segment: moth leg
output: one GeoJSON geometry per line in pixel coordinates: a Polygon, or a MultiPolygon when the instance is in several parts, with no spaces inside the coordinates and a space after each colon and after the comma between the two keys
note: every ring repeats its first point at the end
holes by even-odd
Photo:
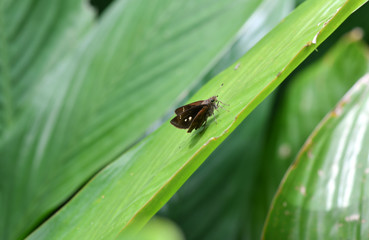
{"type": "Polygon", "coordinates": [[[207,119],[202,126],[203,128],[203,130],[205,130],[207,122],[207,119]]]}
{"type": "MultiPolygon", "coordinates": [[[[229,110],[225,108],[221,105],[217,104],[217,107],[221,107],[220,108],[229,112],[231,112],[229,110]]],[[[221,102],[223,104],[227,106],[230,106],[227,104],[225,104],[221,102]]],[[[216,107],[215,109],[218,111],[219,111],[216,107]]],[[[219,100],[219,102],[220,102],[220,101],[219,100]]]]}
{"type": "Polygon", "coordinates": [[[223,101],[217,100],[218,104],[218,106],[220,106],[219,103],[220,103],[226,106],[230,106],[231,105],[221,102],[223,101]]]}
{"type": "Polygon", "coordinates": [[[214,115],[214,119],[216,124],[218,124],[217,121],[215,113],[214,115]]]}

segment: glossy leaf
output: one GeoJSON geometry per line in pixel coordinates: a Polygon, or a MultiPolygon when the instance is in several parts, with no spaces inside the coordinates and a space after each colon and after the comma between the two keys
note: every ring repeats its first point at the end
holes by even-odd
{"type": "Polygon", "coordinates": [[[206,158],[277,85],[343,21],[356,9],[366,1],[309,1],[303,4],[257,44],[241,59],[204,86],[191,100],[199,100],[218,94],[220,100],[229,104],[229,112],[221,110],[217,117],[217,125],[213,119],[209,120],[207,128],[188,134],[171,126],[168,122],[124,154],[116,161],[104,169],[77,194],[73,199],[45,224],[31,235],[30,239],[75,238],[114,238],[119,234],[123,234],[140,229],[149,219],[163,205],[206,158]],[[224,86],[215,94],[223,82],[224,86]]]}
{"type": "Polygon", "coordinates": [[[0,13],[1,40],[0,49],[1,84],[0,101],[0,137],[3,138],[8,134],[10,130],[22,116],[34,90],[45,75],[69,53],[69,51],[74,49],[83,37],[85,33],[89,31],[93,25],[94,17],[93,11],[85,4],[83,0],[68,0],[64,1],[48,0],[39,0],[35,1],[27,0],[15,1],[9,0],[5,0],[1,2],[0,13]]]}
{"type": "MultiPolygon", "coordinates": [[[[60,157],[61,153],[54,150],[54,154],[41,157],[45,145],[49,145],[47,138],[51,128],[40,118],[32,118],[40,111],[32,108],[31,103],[35,97],[39,100],[38,105],[44,105],[50,102],[43,102],[44,95],[35,95],[36,89],[42,88],[41,83],[44,77],[70,53],[74,51],[86,32],[90,31],[94,19],[93,13],[82,0],[68,0],[64,1],[46,0],[31,1],[27,0],[12,1],[6,0],[0,2],[0,162],[0,239],[19,239],[32,230],[39,220],[47,215],[51,208],[65,199],[70,193],[64,193],[65,189],[55,194],[54,188],[60,184],[55,182],[50,189],[45,183],[53,182],[54,175],[47,175],[62,170],[58,164],[46,164],[55,161],[56,154],[60,157]],[[55,198],[59,193],[65,196],[55,198]],[[44,164],[45,170],[39,167],[44,164]],[[34,121],[34,126],[30,123],[34,121]]],[[[51,92],[53,87],[58,90],[58,86],[43,85],[44,93],[51,92]]],[[[58,80],[63,81],[66,74],[62,73],[58,80]]]]}
{"type": "Polygon", "coordinates": [[[367,147],[369,143],[369,75],[365,75],[345,96],[336,107],[319,125],[306,142],[298,156],[296,162],[291,166],[284,179],[273,203],[264,231],[264,239],[366,239],[369,233],[369,229],[367,221],[369,217],[367,209],[369,196],[367,190],[369,168],[368,161],[369,152],[367,147]]]}
{"type": "Polygon", "coordinates": [[[366,72],[368,63],[367,47],[361,40],[362,34],[359,30],[355,30],[344,37],[320,60],[316,62],[302,71],[291,80],[292,81],[285,91],[282,99],[278,102],[275,116],[266,147],[268,150],[262,158],[264,162],[259,179],[261,185],[265,190],[259,198],[266,200],[261,208],[265,208],[270,205],[272,199],[284,174],[306,139],[315,127],[328,111],[332,109],[335,104],[354,83],[361,76],[366,72]]]}

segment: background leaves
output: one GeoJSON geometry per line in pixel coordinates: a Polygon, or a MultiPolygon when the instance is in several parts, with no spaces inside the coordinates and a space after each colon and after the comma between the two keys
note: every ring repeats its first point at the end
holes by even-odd
{"type": "Polygon", "coordinates": [[[325,115],[360,77],[367,72],[368,61],[367,46],[361,41],[362,33],[360,30],[354,30],[334,46],[331,49],[322,59],[316,62],[299,73],[291,80],[291,84],[286,88],[282,98],[279,100],[274,120],[266,146],[267,151],[265,153],[263,167],[261,171],[260,182],[266,184],[264,187],[268,194],[266,206],[269,206],[271,200],[274,195],[279,183],[288,167],[296,157],[297,153],[309,135],[315,127],[325,115]]]}
{"type": "Polygon", "coordinates": [[[2,76],[3,89],[2,114],[5,126],[15,113],[19,111],[13,123],[14,127],[8,126],[3,135],[0,151],[6,160],[1,162],[2,198],[7,208],[3,211],[1,223],[3,239],[23,236],[53,209],[64,201],[86,181],[93,173],[112,160],[141,137],[150,126],[168,111],[168,102],[173,102],[181,92],[203,75],[204,71],[233,39],[238,30],[261,1],[236,1],[231,4],[221,1],[209,5],[204,1],[200,2],[144,1],[120,1],[115,3],[93,27],[92,12],[81,2],[38,1],[32,3],[28,1],[8,2],[9,14],[3,13],[8,22],[19,22],[19,25],[10,25],[3,34],[3,43],[15,48],[8,47],[9,57],[4,56],[2,62],[12,74],[2,76]],[[23,82],[17,85],[18,75],[28,71],[23,82]],[[24,100],[15,106],[12,101],[21,95],[24,100]],[[20,57],[16,50],[26,54],[20,62],[16,62],[20,57]],[[23,40],[18,44],[11,45],[12,39],[23,40]],[[67,17],[55,15],[60,9],[67,17]],[[199,13],[190,18],[195,9],[199,13]],[[39,25],[40,18],[44,19],[43,25],[39,25]],[[24,26],[22,19],[28,19],[24,26]]]}
{"type": "Polygon", "coordinates": [[[219,90],[221,100],[230,104],[229,113],[224,112],[217,117],[218,125],[211,124],[203,131],[196,132],[192,134],[185,134],[169,125],[164,125],[143,140],[102,171],[80,191],[76,197],[44,225],[32,234],[31,238],[51,238],[55,236],[61,236],[65,238],[94,237],[114,238],[118,234],[126,234],[141,228],[148,220],[174,193],[215,148],[240,122],[246,115],[282,81],[284,76],[291,72],[313,49],[315,45],[306,44],[318,35],[318,44],[334,30],[337,25],[361,4],[357,2],[330,2],[310,1],[303,5],[271,32],[241,59],[231,67],[210,81],[192,99],[203,99],[211,92],[215,92],[223,82],[223,88],[219,90]],[[289,41],[291,36],[295,37],[293,43],[288,45],[289,41]],[[269,47],[271,42],[274,43],[272,52],[269,47]],[[237,63],[241,66],[234,69],[237,63]]]}
{"type": "Polygon", "coordinates": [[[369,121],[368,116],[369,100],[369,75],[365,75],[339,103],[336,107],[324,120],[309,138],[299,154],[297,160],[287,173],[273,203],[269,217],[266,223],[264,235],[265,239],[333,239],[342,238],[357,239],[366,238],[368,231],[366,204],[368,196],[366,189],[368,168],[368,132],[367,128],[369,121]]]}
{"type": "MultiPolygon", "coordinates": [[[[248,30],[258,13],[266,6],[268,1],[235,1],[230,4],[223,1],[214,2],[200,1],[187,2],[157,1],[144,2],[124,0],[115,2],[97,22],[84,2],[47,2],[40,1],[5,1],[0,8],[0,25],[4,27],[0,37],[1,90],[0,95],[0,143],[1,209],[0,232],[3,239],[23,237],[84,183],[91,175],[118,156],[142,137],[169,109],[168,99],[174,107],[186,94],[180,95],[184,88],[191,88],[203,77],[234,42],[241,26],[248,30]]],[[[115,237],[117,228],[137,209],[142,209],[140,216],[136,214],[129,226],[141,227],[190,175],[229,132],[198,155],[198,160],[189,162],[187,170],[181,161],[174,164],[164,160],[174,152],[161,152],[154,144],[165,145],[170,138],[163,138],[153,144],[159,131],[147,138],[92,180],[82,192],[56,216],[62,216],[63,220],[55,222],[54,218],[34,236],[45,237],[50,233],[55,237],[87,236],[82,229],[94,229],[87,233],[93,236],[115,237]],[[168,178],[170,174],[184,168],[161,192],[146,205],[142,205],[168,178]],[[96,216],[109,218],[100,229],[96,216]],[[82,220],[83,224],[68,228],[75,219],[82,220]],[[131,209],[123,217],[118,213],[127,207],[131,209]],[[149,165],[144,161],[138,162],[133,159],[150,159],[149,165]],[[156,151],[148,151],[146,145],[151,145],[156,151]],[[133,187],[126,191],[119,186],[133,187]],[[60,235],[51,232],[54,226],[60,235]],[[120,190],[110,192],[115,186],[120,190]],[[75,199],[83,199],[77,205],[75,199]],[[152,163],[156,158],[162,161],[152,163]]],[[[195,150],[211,136],[219,136],[223,130],[231,126],[230,131],[315,48],[308,45],[319,30],[318,44],[324,39],[360,4],[348,2],[337,12],[340,2],[335,2],[324,11],[312,3],[298,9],[295,19],[305,20],[306,27],[293,26],[307,34],[296,35],[286,34],[278,40],[271,34],[250,52],[256,61],[247,62],[250,57],[244,57],[236,72],[231,68],[200,91],[194,98],[205,98],[211,92],[217,91],[221,82],[226,84],[219,94],[223,96],[221,100],[231,104],[230,112],[241,112],[235,124],[230,125],[235,115],[223,114],[218,118],[219,124],[215,129],[213,125],[202,134],[188,143],[188,135],[171,134],[177,129],[168,128],[169,135],[195,150]],[[327,24],[323,26],[310,21],[317,15],[327,24]],[[243,111],[252,94],[258,93],[262,93],[243,111]],[[241,97],[244,82],[251,93],[245,98],[241,97]],[[266,71],[259,71],[266,66],[272,66],[266,71]],[[295,59],[296,51],[303,49],[295,59]],[[278,56],[278,51],[283,52],[283,57],[278,56]],[[268,43],[270,48],[261,49],[268,43]]],[[[287,29],[280,28],[274,32],[282,32],[287,29]]],[[[220,70],[215,70],[209,77],[220,70]]]]}

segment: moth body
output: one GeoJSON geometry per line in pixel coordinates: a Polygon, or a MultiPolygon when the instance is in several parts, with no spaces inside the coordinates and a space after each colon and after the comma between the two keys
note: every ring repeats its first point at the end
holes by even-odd
{"type": "Polygon", "coordinates": [[[176,116],[170,121],[172,125],[178,128],[183,129],[188,129],[188,133],[192,132],[193,129],[197,130],[199,128],[206,125],[207,120],[210,116],[214,115],[214,109],[218,109],[220,101],[217,98],[217,96],[214,96],[208,99],[198,101],[180,107],[175,110],[176,116]]]}

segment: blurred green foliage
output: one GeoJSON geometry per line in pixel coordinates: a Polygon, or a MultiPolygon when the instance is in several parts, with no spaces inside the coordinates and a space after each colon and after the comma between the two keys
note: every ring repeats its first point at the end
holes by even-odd
{"type": "Polygon", "coordinates": [[[270,208],[270,212],[265,225],[264,239],[360,239],[365,238],[369,235],[368,218],[368,204],[369,194],[367,190],[369,167],[368,161],[369,121],[369,74],[365,74],[325,118],[311,135],[299,153],[294,164],[290,167],[270,208]]]}
{"type": "MultiPolygon", "coordinates": [[[[0,216],[0,239],[17,239],[25,237],[42,223],[60,207],[95,173],[124,152],[168,118],[168,101],[177,98],[177,102],[171,103],[172,108],[189,97],[211,78],[236,61],[277,24],[293,7],[293,1],[273,1],[274,7],[267,1],[236,1],[229,7],[221,1],[215,3],[203,1],[203,11],[195,12],[191,4],[181,7],[161,1],[117,1],[91,0],[100,15],[96,16],[85,1],[19,1],[8,0],[0,4],[0,91],[0,165],[0,216]],[[169,11],[180,9],[172,16],[154,16],[161,3],[169,11]],[[159,100],[152,89],[160,89],[162,93],[159,100]],[[156,106],[145,112],[145,104],[156,106]],[[170,79],[182,79],[171,85],[170,79]],[[193,39],[202,39],[196,44],[191,44],[193,39]],[[157,55],[157,48],[167,56],[157,55]],[[140,84],[145,86],[131,94],[140,84]],[[191,35],[180,35],[190,29],[191,35]],[[165,62],[166,57],[177,63],[165,62]],[[154,45],[145,46],[149,39],[154,45]],[[172,57],[173,48],[179,53],[172,57]],[[153,26],[153,19],[158,19],[157,25],[153,26]],[[90,69],[98,69],[98,76],[90,69]],[[215,34],[207,30],[216,28],[215,34]],[[139,102],[142,95],[146,102],[139,102]],[[180,51],[187,45],[187,51],[180,51]],[[126,79],[123,85],[119,79],[126,79]],[[146,114],[138,117],[140,111],[146,114]],[[175,44],[167,44],[168,39],[175,44]],[[248,20],[248,26],[242,26],[248,20]],[[124,24],[130,21],[136,24],[124,24]]],[[[347,91],[368,69],[369,5],[365,4],[354,13],[305,61],[293,72],[277,91],[266,99],[211,155],[206,161],[162,209],[158,214],[172,220],[152,220],[137,238],[145,239],[259,239],[273,197],[282,178],[311,132],[347,91]]],[[[106,196],[101,192],[91,194],[91,199],[97,196],[101,202],[106,196]]],[[[268,227],[266,236],[277,236],[268,227]]],[[[113,223],[115,215],[115,209],[110,209],[113,223]]],[[[98,230],[91,221],[91,232],[98,230]]],[[[106,224],[107,233],[114,223],[106,224]]],[[[363,224],[364,233],[368,228],[363,224]]],[[[295,1],[296,6],[303,1],[295,1]]],[[[113,181],[108,177],[103,181],[113,181]]]]}

